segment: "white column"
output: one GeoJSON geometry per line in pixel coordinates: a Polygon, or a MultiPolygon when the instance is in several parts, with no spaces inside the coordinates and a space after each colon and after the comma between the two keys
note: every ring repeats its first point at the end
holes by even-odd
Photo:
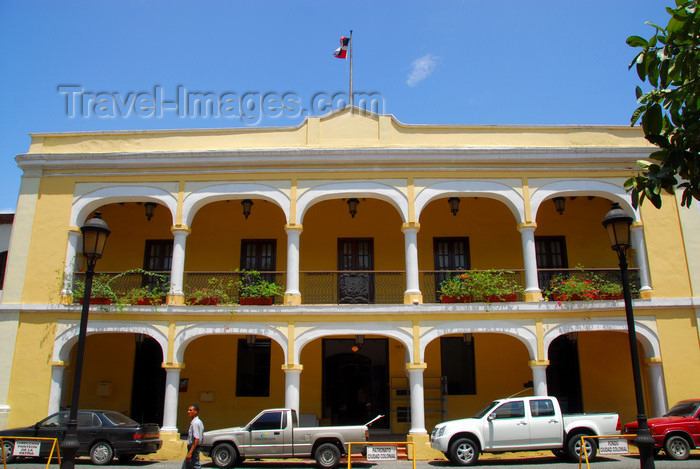
{"type": "Polygon", "coordinates": [[[174,368],[165,368],[166,374],[165,396],[164,400],[163,421],[163,425],[160,431],[167,432],[177,432],[177,411],[179,395],[179,385],[181,368],[178,367],[174,368]]]}
{"type": "Polygon", "coordinates": [[[406,288],[405,295],[415,294],[420,295],[418,260],[417,243],[417,234],[420,228],[415,224],[405,224],[403,228],[405,243],[405,260],[406,282],[406,288]]]}
{"type": "Polygon", "coordinates": [[[176,228],[174,226],[171,230],[174,236],[172,260],[169,295],[184,295],[183,291],[186,239],[189,233],[188,229],[180,227],[176,228]]]}
{"type": "Polygon", "coordinates": [[[643,225],[634,223],[630,228],[630,234],[632,246],[635,251],[635,265],[639,268],[640,286],[640,292],[651,291],[650,280],[648,268],[644,238],[643,225]]]}
{"type": "Polygon", "coordinates": [[[534,361],[534,360],[530,362],[530,366],[532,370],[533,378],[533,390],[535,396],[548,396],[547,382],[546,371],[549,361],[534,361]]]}
{"type": "Polygon", "coordinates": [[[410,397],[411,409],[411,427],[408,434],[428,434],[425,425],[424,396],[424,390],[423,375],[424,371],[427,367],[427,363],[419,363],[415,364],[407,364],[406,369],[409,376],[410,397]]]}
{"type": "Polygon", "coordinates": [[[296,410],[297,414],[299,414],[300,393],[300,376],[302,369],[300,365],[283,365],[282,368],[285,374],[285,407],[296,410]]]}
{"type": "Polygon", "coordinates": [[[48,413],[50,415],[60,410],[60,406],[62,395],[64,377],[66,366],[65,362],[60,364],[54,364],[52,367],[52,375],[50,389],[48,413]]]}
{"type": "Polygon", "coordinates": [[[67,296],[72,295],[73,279],[76,263],[76,257],[81,238],[81,231],[72,229],[69,231],[68,244],[66,254],[64,272],[63,287],[60,295],[67,296]]]}
{"type": "Polygon", "coordinates": [[[654,358],[647,360],[648,368],[648,383],[650,394],[649,398],[650,404],[650,408],[649,417],[659,417],[665,414],[667,410],[667,405],[665,393],[665,388],[663,378],[663,368],[660,359],[654,358]]]}
{"type": "Polygon", "coordinates": [[[541,292],[538,282],[537,264],[535,244],[534,233],[536,227],[531,224],[522,224],[517,227],[521,235],[525,274],[525,293],[537,293],[541,292]]]}
{"type": "Polygon", "coordinates": [[[300,225],[288,225],[284,228],[287,234],[287,262],[286,285],[285,295],[297,296],[301,295],[299,288],[299,249],[300,237],[302,230],[300,225]]]}

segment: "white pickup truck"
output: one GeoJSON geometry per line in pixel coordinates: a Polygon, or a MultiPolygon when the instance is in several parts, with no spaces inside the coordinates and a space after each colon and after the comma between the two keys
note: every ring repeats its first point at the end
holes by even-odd
{"type": "MultiPolygon", "coordinates": [[[[351,426],[299,427],[296,410],[291,409],[269,409],[261,412],[244,427],[234,427],[204,432],[201,452],[212,458],[213,463],[220,468],[231,467],[247,458],[258,458],[281,459],[290,458],[315,459],[319,467],[326,469],[336,468],[342,455],[347,454],[347,442],[363,442],[368,440],[368,426],[382,416],[379,416],[364,425],[351,426]]],[[[363,451],[364,445],[358,445],[356,450],[363,451]]]]}
{"type": "MultiPolygon", "coordinates": [[[[509,398],[494,401],[472,418],[468,418],[443,422],[436,425],[431,435],[431,446],[444,453],[453,464],[462,466],[475,465],[481,453],[495,453],[515,451],[550,450],[557,456],[568,456],[570,460],[578,462],[581,449],[581,435],[619,435],[621,426],[618,414],[608,413],[563,415],[556,397],[535,396],[533,397],[509,398]]],[[[597,455],[597,442],[593,439],[585,439],[585,448],[590,462],[597,455]]]]}

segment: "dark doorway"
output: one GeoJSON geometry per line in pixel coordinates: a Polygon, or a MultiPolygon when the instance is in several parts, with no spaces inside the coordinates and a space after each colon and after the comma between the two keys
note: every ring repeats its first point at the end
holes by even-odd
{"type": "Polygon", "coordinates": [[[440,285],[456,271],[465,270],[470,270],[470,263],[469,240],[467,237],[453,237],[437,238],[434,238],[434,270],[439,272],[435,272],[435,301],[440,303],[440,285]],[[438,271],[446,271],[444,273],[438,271]]]}
{"type": "Polygon", "coordinates": [[[162,426],[166,373],[162,367],[163,357],[160,344],[155,340],[142,334],[136,334],[135,356],[131,403],[131,418],[141,423],[156,423],[162,426]]]}
{"type": "Polygon", "coordinates": [[[363,272],[374,270],[373,259],[373,238],[339,238],[338,243],[338,270],[343,272],[338,274],[338,304],[353,304],[374,303],[374,274],[370,272],[363,272]]]}
{"type": "Polygon", "coordinates": [[[564,413],[578,413],[583,411],[582,406],[579,359],[576,339],[576,335],[569,334],[557,337],[549,346],[549,355],[550,364],[547,368],[547,379],[548,395],[557,397],[564,413]]]}
{"type": "MultiPolygon", "coordinates": [[[[323,339],[323,418],[329,418],[332,425],[347,425],[364,424],[379,414],[389,415],[388,394],[389,379],[388,366],[388,339],[364,339],[356,352],[352,352],[353,346],[357,347],[358,339],[323,339]]],[[[385,418],[373,424],[373,428],[388,428],[389,420],[385,418]]]]}

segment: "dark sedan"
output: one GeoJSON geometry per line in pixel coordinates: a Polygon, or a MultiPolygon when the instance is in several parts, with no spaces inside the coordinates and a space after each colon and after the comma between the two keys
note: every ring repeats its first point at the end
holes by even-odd
{"type": "MultiPolygon", "coordinates": [[[[122,464],[131,461],[136,455],[154,453],[163,445],[159,437],[159,427],[155,424],[141,424],[118,412],[106,410],[80,410],[78,414],[78,438],[80,445],[77,456],[89,456],[93,463],[99,465],[107,464],[116,456],[122,464]]],[[[11,462],[21,455],[26,454],[27,449],[31,450],[33,445],[40,444],[38,456],[47,457],[50,453],[53,442],[42,440],[22,440],[21,437],[56,438],[60,446],[64,437],[69,417],[69,411],[62,411],[52,415],[30,427],[11,429],[0,431],[3,441],[4,450],[7,462],[11,462]],[[25,452],[19,452],[20,445],[25,452]]]]}

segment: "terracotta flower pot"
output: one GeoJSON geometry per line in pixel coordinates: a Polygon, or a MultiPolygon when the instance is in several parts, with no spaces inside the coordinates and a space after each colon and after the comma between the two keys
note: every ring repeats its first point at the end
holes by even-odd
{"type": "Polygon", "coordinates": [[[618,293],[616,294],[610,293],[606,294],[601,294],[600,297],[603,300],[619,300],[623,298],[623,293],[618,293]]]}
{"type": "Polygon", "coordinates": [[[239,297],[239,305],[272,305],[273,301],[273,297],[262,298],[252,297],[239,297]]]}
{"type": "Polygon", "coordinates": [[[443,303],[471,303],[473,300],[472,296],[462,296],[458,297],[446,295],[442,295],[440,299],[442,304],[443,303]]]}
{"type": "Polygon", "coordinates": [[[213,306],[218,305],[218,300],[220,299],[213,297],[207,297],[209,298],[204,298],[197,300],[193,298],[189,298],[187,302],[191,305],[202,305],[213,306]]]}
{"type": "Polygon", "coordinates": [[[496,295],[488,295],[484,297],[484,301],[488,303],[503,302],[513,302],[517,301],[518,297],[517,292],[512,294],[496,295]]]}
{"type": "MultiPolygon", "coordinates": [[[[112,304],[112,300],[106,297],[91,297],[89,303],[92,305],[108,305],[112,304]]],[[[83,298],[77,298],[76,301],[79,305],[83,303],[83,298]]]]}

